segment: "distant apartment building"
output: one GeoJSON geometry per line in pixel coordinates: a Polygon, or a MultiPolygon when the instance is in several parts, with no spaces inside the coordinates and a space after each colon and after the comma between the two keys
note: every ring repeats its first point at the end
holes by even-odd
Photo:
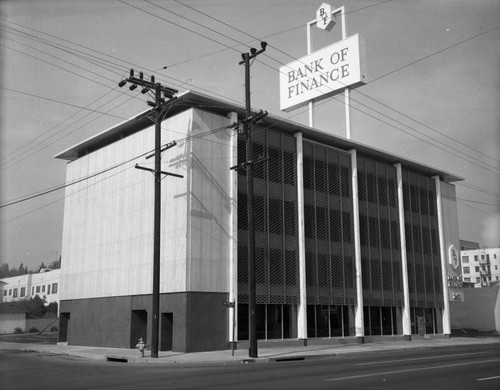
{"type": "Polygon", "coordinates": [[[463,278],[464,282],[469,282],[474,283],[474,287],[489,287],[500,283],[500,247],[491,247],[489,248],[482,248],[466,250],[462,250],[461,253],[462,262],[461,262],[463,278]]]}
{"type": "Polygon", "coordinates": [[[0,279],[0,298],[1,302],[11,302],[33,298],[38,295],[42,299],[48,303],[57,302],[59,305],[59,295],[60,269],[53,270],[49,269],[43,269],[38,273],[33,273],[0,279]]]}

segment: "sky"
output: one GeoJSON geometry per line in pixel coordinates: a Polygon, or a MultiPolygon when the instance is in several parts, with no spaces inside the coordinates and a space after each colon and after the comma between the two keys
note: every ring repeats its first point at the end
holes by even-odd
{"type": "MultiPolygon", "coordinates": [[[[148,108],[145,96],[117,86],[119,81],[127,77],[130,67],[154,77],[165,85],[180,90],[193,90],[244,106],[244,68],[238,64],[242,53],[266,40],[268,47],[251,65],[252,110],[263,109],[276,116],[304,124],[308,123],[307,107],[286,113],[279,110],[279,67],[307,55],[306,24],[314,19],[321,0],[39,0],[2,0],[0,4],[0,262],[16,267],[22,263],[30,268],[58,259],[61,253],[64,198],[64,189],[56,190],[65,183],[66,162],[53,158],[56,154],[148,108]]],[[[500,2],[495,0],[346,0],[330,4],[335,8],[345,6],[347,35],[359,33],[365,40],[368,84],[351,91],[351,138],[355,141],[434,167],[462,178],[456,185],[460,238],[488,246],[500,246],[500,13],[500,2]]],[[[341,95],[316,103],[314,119],[317,128],[345,138],[345,102],[341,95]]],[[[341,25],[339,20],[331,31],[312,28],[313,51],[341,40],[341,25]]]]}

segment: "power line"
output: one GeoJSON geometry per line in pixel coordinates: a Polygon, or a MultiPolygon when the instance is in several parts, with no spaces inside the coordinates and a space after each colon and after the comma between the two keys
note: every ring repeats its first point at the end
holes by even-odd
{"type": "MultiPolygon", "coordinates": [[[[5,46],[8,48],[15,51],[43,62],[48,63],[48,64],[59,68],[70,73],[86,79],[104,86],[107,88],[111,88],[109,87],[96,81],[96,80],[88,78],[82,75],[69,70],[37,57],[27,53],[25,53],[19,50],[5,46]]],[[[57,57],[50,54],[46,52],[39,50],[38,49],[15,40],[11,39],[13,41],[17,43],[18,44],[23,45],[31,49],[31,50],[35,50],[41,52],[46,55],[48,55],[55,58],[59,60],[67,63],[71,65],[79,68],[94,74],[95,75],[102,77],[114,83],[115,85],[115,81],[114,79],[110,79],[100,75],[85,68],[83,68],[73,63],[57,57]]],[[[57,45],[50,43],[52,42],[46,43],[49,41],[39,39],[38,37],[33,38],[32,39],[31,34],[27,34],[29,39],[35,40],[36,41],[40,41],[45,44],[49,44],[51,46],[58,48],[57,45]]],[[[32,147],[29,149],[24,151],[23,153],[25,153],[34,148],[32,147]]],[[[68,50],[64,50],[64,51],[70,53],[68,54],[73,54],[72,52],[68,50]]],[[[26,144],[19,148],[18,150],[26,147],[26,144]]],[[[138,99],[138,97],[134,95],[133,96],[134,99],[138,99]]],[[[91,123],[97,119],[94,119],[94,120],[86,124],[87,125],[91,123]]],[[[88,107],[82,108],[83,109],[81,110],[86,109],[91,105],[86,106],[88,107]]],[[[54,136],[56,134],[53,134],[53,135],[47,138],[48,139],[54,136]]],[[[78,114],[79,113],[74,113],[71,117],[78,114]]],[[[65,130],[66,129],[62,129],[62,130],[57,133],[59,133],[65,130]]],[[[35,140],[31,140],[28,144],[33,142],[35,140]]],[[[17,162],[23,161],[26,157],[30,156],[26,156],[25,158],[17,162]]],[[[37,96],[35,97],[42,98],[44,97],[37,96]]],[[[34,139],[38,139],[41,137],[37,137],[34,139]]],[[[82,121],[83,118],[78,119],[82,121]]],[[[44,148],[37,150],[39,151],[43,149],[44,148]]],[[[22,92],[20,91],[16,91],[20,93],[22,92]]],[[[106,104],[108,104],[112,101],[110,101],[106,104]]],[[[2,163],[3,166],[6,163],[2,163]]],[[[103,107],[105,104],[100,106],[103,107]]],[[[92,112],[87,115],[87,116],[91,114],[92,112]]],[[[72,134],[70,133],[65,136],[72,134]]],[[[109,115],[109,111],[107,114],[109,115]]],[[[70,125],[70,126],[74,124],[74,123],[70,125]]],[[[110,90],[113,91],[114,89],[110,90]]],[[[80,128],[83,127],[82,125],[80,128]]],[[[75,130],[71,131],[74,132],[75,130]]],[[[19,35],[21,34],[16,34],[19,35]]],[[[113,99],[114,100],[117,98],[113,99]]],[[[103,115],[102,113],[101,116],[103,115]]],[[[122,119],[124,118],[119,118],[122,119]]]]}
{"type": "MultiPolygon", "coordinates": [[[[148,0],[142,0],[147,3],[155,6],[176,16],[199,26],[201,26],[200,24],[171,10],[168,9],[152,2],[148,0]]],[[[211,28],[203,25],[202,27],[208,30],[224,37],[228,39],[239,43],[244,46],[244,43],[239,42],[233,38],[225,34],[211,28]]],[[[232,49],[236,51],[238,51],[233,47],[227,46],[228,49],[232,49]]],[[[218,41],[213,41],[219,44],[223,44],[222,43],[218,41]]],[[[194,31],[186,28],[188,31],[192,32],[194,31]]],[[[188,8],[190,8],[194,10],[194,8],[190,7],[188,8]]],[[[202,36],[206,38],[206,36],[202,35],[202,36]]]]}
{"type": "MultiPolygon", "coordinates": [[[[280,34],[289,32],[304,27],[304,25],[302,24],[298,26],[285,30],[260,38],[256,38],[249,34],[227,23],[208,14],[201,11],[178,0],[173,0],[176,2],[192,10],[210,18],[245,35],[249,36],[258,41],[259,41],[265,38],[269,38],[280,34]]],[[[380,2],[363,7],[351,11],[347,11],[344,13],[348,14],[360,11],[369,8],[377,6],[386,3],[394,1],[395,0],[385,0],[380,2]]],[[[146,1],[149,2],[151,1],[146,1]]]]}
{"type": "MultiPolygon", "coordinates": [[[[40,39],[36,36],[22,32],[24,34],[28,35],[28,38],[36,41],[40,41],[45,44],[49,44],[49,45],[60,49],[57,44],[49,41],[40,39]]],[[[84,47],[85,49],[95,51],[94,49],[89,48],[68,40],[59,38],[53,35],[46,34],[54,38],[63,40],[77,46],[84,47]]],[[[45,34],[39,30],[31,29],[31,28],[14,23],[16,25],[20,26],[24,28],[29,29],[42,34],[45,34]]],[[[175,78],[166,76],[169,79],[174,80],[182,85],[184,84],[184,82],[175,78]]],[[[73,54],[73,50],[68,48],[68,46],[62,46],[65,48],[64,51],[73,54]]],[[[196,89],[207,92],[213,94],[213,92],[207,90],[196,86],[196,89]]],[[[239,104],[241,102],[231,99],[232,100],[239,104]]],[[[226,98],[219,94],[215,94],[224,98],[226,98]]],[[[81,51],[76,50],[77,53],[81,53],[81,51]]],[[[110,56],[112,58],[116,59],[116,57],[110,56]]],[[[100,52],[96,51],[98,53],[103,54],[100,52]]],[[[135,95],[134,98],[138,99],[135,95]]],[[[132,64],[129,61],[128,64],[132,64]]],[[[85,76],[81,76],[82,77],[86,78],[85,76]]],[[[24,53],[22,54],[29,55],[24,53]]],[[[56,58],[60,59],[57,56],[56,58]]],[[[33,57],[36,58],[38,57],[33,57]]],[[[127,61],[122,61],[125,62],[127,61]]],[[[62,69],[65,70],[67,69],[62,69]]]]}
{"type": "MultiPolygon", "coordinates": [[[[45,32],[13,22],[0,17],[0,20],[35,32],[38,34],[42,34],[49,37],[54,38],[60,41],[69,43],[76,46],[104,56],[110,58],[117,60],[121,63],[115,64],[118,68],[123,66],[124,63],[126,67],[135,66],[131,63],[111,55],[88,47],[68,40],[45,32]]],[[[36,36],[30,34],[24,33],[34,37],[34,39],[39,40],[41,39],[36,36]]],[[[64,45],[60,45],[61,47],[65,47],[64,45]]],[[[58,44],[52,43],[56,46],[58,44]]],[[[89,54],[83,53],[87,56],[89,54]]],[[[107,62],[112,64],[109,60],[107,62]]],[[[84,53],[80,51],[76,52],[84,53]]]]}
{"type": "Polygon", "coordinates": [[[141,157],[147,153],[143,153],[145,154],[139,156],[115,165],[95,173],[68,183],[63,184],[43,191],[33,195],[24,197],[20,199],[8,202],[0,205],[0,208],[4,208],[10,206],[33,199],[42,196],[46,195],[51,193],[71,186],[87,180],[117,168],[129,162],[141,157]]]}
{"type": "Polygon", "coordinates": [[[491,206],[495,207],[500,208],[500,203],[493,204],[491,203],[476,201],[468,199],[460,198],[456,198],[456,200],[466,201],[468,202],[485,205],[491,206]]]}
{"type": "MultiPolygon", "coordinates": [[[[374,119],[380,120],[378,118],[372,116],[374,119]]],[[[205,15],[210,17],[209,15],[205,14],[204,13],[200,12],[201,13],[205,15]]],[[[377,3],[377,4],[380,4],[385,2],[377,3]]],[[[358,110],[362,112],[364,112],[362,110],[358,110]]],[[[374,110],[376,112],[379,113],[378,111],[374,110]]],[[[183,3],[179,2],[180,4],[183,4],[183,3]]],[[[216,20],[218,20],[218,19],[212,18],[216,20]]],[[[235,30],[242,31],[237,29],[235,30]]],[[[434,144],[430,144],[432,145],[435,146],[434,144]]],[[[129,4],[125,3],[123,3],[129,5],[129,4]]],[[[194,9],[192,7],[189,8],[194,9]]],[[[354,12],[354,11],[350,11],[350,12],[354,12]]],[[[220,42],[217,43],[222,44],[220,42]]],[[[89,50],[93,50],[93,49],[89,49],[89,50]]],[[[383,123],[387,123],[387,122],[383,122],[383,123]]],[[[391,120],[392,118],[389,117],[391,120]]],[[[154,3],[151,3],[151,4],[154,4],[154,3]]],[[[167,21],[167,20],[163,19],[164,20],[167,21]]],[[[225,24],[229,26],[228,24],[225,24]]],[[[380,103],[383,104],[383,103],[379,102],[380,103]]],[[[369,108],[368,106],[365,106],[369,108]]],[[[405,115],[401,113],[400,114],[405,115]]],[[[136,6],[135,8],[137,8],[136,6]]],[[[366,7],[367,9],[368,7],[366,7]]],[[[142,10],[143,12],[144,10],[142,10]]],[[[223,24],[224,22],[222,22],[223,24]]],[[[248,36],[249,34],[247,34],[248,36]]],[[[470,39],[472,39],[471,37],[470,39]]],[[[284,54],[286,54],[285,52],[284,54]]],[[[478,161],[480,161],[479,159],[478,161]]],[[[159,7],[162,8],[162,7],[159,7]]],[[[396,127],[397,130],[397,127],[396,127]]],[[[484,162],[481,162],[484,163],[484,162]]],[[[278,50],[280,50],[278,49],[278,50]]],[[[395,127],[393,126],[393,127],[395,127]]],[[[399,130],[401,130],[399,129],[399,130]]],[[[412,135],[410,134],[410,135],[412,135]]],[[[417,138],[419,138],[417,137],[417,138]]]]}
{"type": "MultiPolygon", "coordinates": [[[[85,68],[79,66],[71,62],[62,59],[57,57],[38,49],[15,40],[11,40],[19,44],[27,47],[33,50],[38,51],[46,55],[56,58],[57,60],[65,62],[71,65],[93,74],[104,78],[115,83],[114,79],[109,79],[102,76],[85,68]]],[[[44,62],[70,73],[86,79],[99,84],[109,89],[109,87],[92,79],[66,69],[52,63],[39,58],[27,53],[5,46],[6,47],[17,52],[44,62]]],[[[39,136],[29,142],[16,150],[15,152],[10,153],[8,157],[14,153],[18,152],[20,149],[24,148],[31,143],[41,138],[41,136],[39,136]]],[[[110,90],[105,96],[117,88],[110,90]]],[[[24,153],[34,148],[33,147],[23,152],[24,153]]],[[[78,114],[79,113],[74,113],[70,118],[78,114]]],[[[52,138],[55,134],[51,136],[45,140],[52,138]]],[[[92,103],[86,106],[88,108],[92,103]]],[[[93,102],[99,101],[98,99],[93,102]]],[[[48,131],[54,130],[53,128],[48,131]]],[[[133,98],[137,98],[135,95],[133,98]]],[[[90,112],[87,116],[91,114],[90,112]]],[[[59,134],[62,130],[58,132],[59,134]]],[[[1,159],[8,158],[5,157],[1,159]]],[[[83,118],[78,119],[82,120],[83,118]]],[[[5,163],[1,164],[4,165],[5,163]]]]}
{"type": "MultiPolygon", "coordinates": [[[[109,78],[81,66],[60,58],[47,52],[41,50],[29,45],[8,37],[6,38],[18,44],[26,47],[30,49],[51,57],[56,59],[62,62],[104,79],[111,82],[114,82],[114,79],[109,78]]],[[[97,81],[66,69],[61,66],[52,63],[48,61],[41,58],[37,57],[32,54],[29,54],[17,49],[15,49],[3,44],[1,45],[9,49],[33,58],[37,60],[71,73],[78,76],[85,78],[90,81],[103,85],[105,85],[97,81]]]]}
{"type": "MultiPolygon", "coordinates": [[[[18,148],[14,150],[7,155],[0,158],[0,160],[5,160],[9,159],[13,155],[19,153],[22,149],[33,143],[37,141],[45,135],[55,129],[59,126],[68,121],[83,111],[83,109],[71,115],[65,119],[61,122],[54,126],[46,132],[32,139],[18,148]]],[[[87,105],[87,107],[92,105],[109,94],[115,90],[110,90],[102,96],[96,99],[87,105]]],[[[54,136],[58,134],[56,133],[47,138],[48,140],[54,136]]],[[[75,123],[85,118],[84,116],[73,123],[75,123]]],[[[1,166],[5,163],[0,163],[1,166]]],[[[90,116],[90,113],[86,114],[90,116]]],[[[44,142],[45,140],[40,141],[44,142]]]]}
{"type": "MultiPolygon", "coordinates": [[[[60,122],[56,125],[22,145],[1,159],[4,160],[10,160],[11,158],[19,158],[19,154],[22,155],[37,147],[66,130],[77,123],[85,119],[94,113],[88,112],[83,116],[59,130],[51,134],[50,133],[70,120],[82,113],[85,109],[81,109],[60,122]]],[[[85,107],[88,108],[116,90],[111,90],[93,101],[85,107]]],[[[118,98],[112,98],[98,107],[100,109],[118,98]]],[[[79,129],[92,123],[95,120],[85,123],[77,129],[79,129]]],[[[11,161],[3,161],[0,165],[5,165],[11,161]]],[[[66,134],[59,139],[66,137],[66,134]]],[[[74,132],[73,130],[70,134],[74,132]]]]}
{"type": "Polygon", "coordinates": [[[95,185],[111,178],[125,171],[126,170],[131,168],[132,167],[128,167],[111,175],[103,178],[85,187],[78,190],[71,194],[63,196],[62,198],[59,198],[49,203],[25,213],[17,216],[1,223],[1,225],[4,225],[11,222],[45,208],[63,200],[64,200],[70,196],[72,196],[77,193],[87,189],[95,185]]]}
{"type": "MultiPolygon", "coordinates": [[[[25,26],[0,18],[0,20],[7,22],[26,29],[34,31],[37,34],[43,34],[51,37],[94,52],[99,54],[122,62],[123,64],[114,63],[110,61],[102,59],[96,56],[92,56],[100,61],[112,64],[115,68],[120,69],[131,67],[141,68],[141,66],[132,63],[88,47],[44,32],[30,27],[25,26]]],[[[24,32],[20,33],[27,35],[28,38],[38,42],[41,42],[68,52],[78,57],[78,56],[72,52],[82,53],[88,57],[88,54],[76,49],[69,49],[68,46],[62,45],[40,38],[36,35],[29,34],[24,32]],[[60,46],[66,49],[62,49],[57,46],[60,46]]],[[[228,49],[236,49],[238,45],[232,48],[227,47],[219,51],[212,52],[177,63],[168,65],[168,67],[171,67],[212,55],[219,53],[228,49]]],[[[156,72],[166,67],[162,67],[158,69],[150,72],[156,72]]]]}
{"type": "MultiPolygon", "coordinates": [[[[34,50],[77,68],[109,81],[115,86],[115,80],[104,76],[67,60],[61,58],[46,51],[41,50],[29,45],[11,38],[6,38],[20,45],[27,47],[32,50],[34,50]]],[[[110,87],[93,79],[87,77],[40,58],[11,47],[4,45],[4,47],[30,57],[78,76],[108,88],[110,87]]],[[[115,75],[122,76],[121,72],[110,70],[103,65],[84,58],[82,59],[88,62],[114,74],[115,75]]],[[[73,52],[79,52],[76,50],[67,49],[62,51],[81,59],[82,58],[73,52]]],[[[115,65],[121,70],[124,68],[120,65],[115,65]]],[[[42,40],[42,44],[48,44],[46,40],[42,40]]],[[[28,38],[35,41],[41,41],[38,39],[28,38]]],[[[50,42],[50,46],[58,47],[50,42]]]]}
{"type": "Polygon", "coordinates": [[[500,196],[500,192],[497,192],[486,189],[486,188],[471,184],[463,182],[458,182],[457,184],[462,186],[467,187],[476,191],[484,193],[491,196],[500,196]]]}
{"type": "MultiPolygon", "coordinates": [[[[437,51],[390,72],[375,79],[370,81],[370,84],[382,78],[395,73],[410,66],[455,47],[459,45],[470,41],[471,40],[488,33],[497,29],[500,27],[498,24],[497,26],[485,31],[463,40],[456,43],[452,45],[437,51]]],[[[487,155],[483,152],[479,151],[464,143],[456,139],[451,137],[444,133],[435,129],[420,121],[405,114],[400,111],[393,108],[379,101],[374,99],[360,91],[356,89],[354,91],[370,99],[375,101],[384,106],[411,120],[412,120],[421,125],[446,137],[447,138],[460,144],[478,153],[495,161],[496,162],[500,162],[500,161],[492,157],[487,155]]]]}
{"type": "Polygon", "coordinates": [[[128,3],[122,0],[116,0],[128,6],[150,15],[154,17],[172,24],[180,28],[191,32],[199,36],[221,45],[222,45],[229,49],[237,51],[236,50],[236,49],[204,35],[179,24],[171,21],[153,13],[146,10],[140,8],[134,5],[128,3]]]}
{"type": "MultiPolygon", "coordinates": [[[[0,43],[0,46],[2,46],[8,49],[19,53],[35,59],[41,62],[48,64],[64,71],[83,78],[89,81],[91,81],[102,86],[104,86],[107,88],[111,88],[97,81],[67,69],[61,66],[52,63],[48,61],[35,56],[34,55],[25,53],[21,51],[0,43]]],[[[101,77],[109,81],[113,81],[112,79],[99,75],[101,77]]],[[[93,72],[88,71],[92,74],[93,72]]],[[[72,64],[74,65],[72,66],[78,66],[76,65],[72,64]]]]}
{"type": "MultiPolygon", "coordinates": [[[[50,143],[41,147],[39,145],[35,145],[23,151],[20,155],[27,153],[32,150],[38,147],[36,151],[21,158],[18,156],[14,162],[9,161],[6,163],[0,164],[2,165],[11,164],[4,168],[10,168],[15,165],[23,161],[37,153],[53,145],[55,143],[50,143]]],[[[59,138],[58,137],[57,143],[63,139],[81,129],[84,127],[89,125],[106,114],[102,114],[97,117],[72,130],[59,138]]],[[[89,112],[85,116],[74,122],[70,125],[55,133],[48,137],[44,140],[45,142],[51,138],[59,134],[63,131],[67,130],[71,126],[72,126],[79,121],[93,114],[93,112],[89,112]]],[[[117,106],[108,111],[108,113],[133,99],[135,97],[129,97],[129,99],[121,103],[117,106]]],[[[114,98],[100,106],[101,108],[110,103],[116,100],[116,98],[114,98]]],[[[76,115],[84,110],[81,110],[75,114],[76,115]]]]}
{"type": "MultiPolygon", "coordinates": [[[[394,119],[387,115],[363,103],[351,97],[351,100],[369,109],[398,123],[412,130],[429,138],[438,143],[442,144],[451,149],[455,150],[460,153],[462,153],[475,160],[496,170],[499,170],[500,168],[487,163],[473,156],[471,156],[462,151],[451,146],[443,143],[427,134],[421,132],[412,127],[394,119]]],[[[386,104],[379,101],[356,89],[355,91],[360,94],[384,106],[389,109],[398,113],[424,126],[433,131],[437,132],[442,135],[482,155],[500,163],[500,162],[492,157],[488,156],[465,144],[452,138],[441,132],[395,109],[394,109],[386,104]]],[[[341,100],[337,97],[332,97],[331,99],[336,100],[342,104],[347,104],[341,100]]],[[[446,151],[446,150],[432,143],[430,144],[442,150],[446,151]]],[[[270,57],[268,57],[283,65],[287,65],[283,63],[270,57]]],[[[492,28],[486,32],[490,32],[494,30],[499,27],[492,28]]],[[[323,104],[330,100],[329,98],[319,104],[323,104]]],[[[463,156],[452,153],[460,158],[463,158],[463,156]]],[[[358,111],[366,114],[366,112],[358,109],[358,111]]],[[[413,134],[404,132],[411,136],[415,136],[413,134]]],[[[377,120],[379,119],[370,115],[367,115],[372,117],[377,120]]],[[[485,168],[476,164],[474,164],[481,168],[485,168]]],[[[301,113],[298,113],[293,116],[299,115],[301,113]]],[[[394,127],[401,131],[401,129],[394,127]]],[[[384,123],[388,123],[383,121],[382,121],[384,123]]],[[[467,161],[471,162],[470,160],[467,161]]]]}
{"type": "Polygon", "coordinates": [[[482,210],[472,206],[468,204],[461,201],[456,201],[466,207],[470,208],[490,217],[500,220],[500,216],[495,215],[490,213],[488,213],[482,210]]]}
{"type": "Polygon", "coordinates": [[[103,112],[86,107],[84,107],[69,103],[58,100],[51,98],[41,96],[22,91],[16,90],[2,86],[0,86],[0,88],[8,91],[28,96],[57,103],[75,108],[78,108],[82,110],[85,110],[117,118],[122,120],[126,119],[128,119],[123,117],[115,115],[105,112],[103,112]]]}
{"type": "MultiPolygon", "coordinates": [[[[491,165],[473,156],[468,155],[462,151],[457,149],[452,146],[445,144],[434,138],[415,129],[410,126],[406,125],[399,121],[390,117],[387,115],[356,100],[351,98],[353,100],[357,103],[375,112],[380,115],[384,116],[395,122],[429,138],[435,142],[442,144],[449,148],[458,152],[464,154],[473,159],[498,171],[500,168],[491,165]]],[[[180,4],[185,5],[185,6],[221,23],[253,38],[258,39],[243,31],[207,14],[197,10],[194,7],[188,6],[181,2],[176,0],[180,4]]],[[[376,102],[410,119],[415,121],[420,124],[425,126],[434,131],[438,131],[430,127],[417,120],[412,118],[407,115],[402,113],[379,101],[361,92],[358,92],[376,102]]],[[[392,125],[391,126],[409,135],[428,143],[433,146],[459,157],[460,158],[465,159],[462,155],[453,153],[433,143],[426,141],[423,139],[392,125]]],[[[368,114],[360,109],[356,109],[359,111],[371,117],[384,123],[388,124],[387,122],[383,121],[378,118],[368,114]]],[[[479,167],[490,171],[494,173],[498,173],[496,171],[492,171],[479,165],[475,164],[472,161],[468,160],[467,161],[479,167]]],[[[155,4],[147,0],[143,0],[162,9],[166,9],[155,4]]],[[[295,58],[277,48],[276,49],[280,52],[292,58],[295,58]]],[[[282,65],[286,65],[279,61],[269,56],[267,56],[282,65]]],[[[184,19],[188,20],[192,22],[198,24],[198,23],[188,18],[181,16],[184,19]]],[[[499,27],[496,27],[492,29],[485,32],[484,33],[489,32],[499,27]]],[[[469,38],[461,43],[468,41],[474,38],[469,38]]],[[[264,65],[271,67],[274,71],[276,69],[264,63],[264,65]]],[[[168,10],[167,11],[178,15],[178,14],[168,10]]],[[[215,31],[204,26],[202,26],[212,31],[215,31]]],[[[477,35],[478,36],[483,35],[483,33],[477,35]]],[[[232,40],[241,43],[235,39],[232,40]]],[[[435,53],[436,54],[445,50],[440,51],[435,53]]],[[[437,132],[443,135],[445,135],[441,132],[437,132]]],[[[462,145],[468,147],[468,146],[462,143],[462,145]]],[[[335,100],[340,101],[337,97],[335,100]]],[[[229,36],[219,33],[227,37],[229,36]]],[[[453,138],[447,137],[453,140],[453,138]]],[[[456,44],[451,47],[458,45],[456,44]]],[[[219,42],[220,44],[225,45],[219,42]]],[[[428,58],[429,56],[424,57],[428,58]]],[[[189,31],[193,31],[188,29],[189,31]]],[[[273,47],[275,46],[269,45],[273,47]]]]}
{"type": "Polygon", "coordinates": [[[418,59],[401,67],[380,76],[370,81],[371,83],[407,68],[417,63],[427,59],[448,50],[455,47],[472,40],[478,37],[486,34],[499,28],[500,25],[496,25],[496,26],[490,29],[484,31],[468,38],[458,42],[428,55],[418,59]]]}
{"type": "MultiPolygon", "coordinates": [[[[150,154],[153,150],[150,150],[146,152],[127,160],[100,171],[75,180],[68,183],[61,184],[41,191],[10,200],[5,203],[0,205],[0,208],[11,206],[20,203],[49,194],[54,192],[95,177],[115,169],[128,163],[150,154]]],[[[209,130],[205,132],[175,140],[178,143],[184,142],[189,140],[201,138],[224,130],[228,128],[228,126],[221,126],[221,127],[209,130]]]]}
{"type": "MultiPolygon", "coordinates": [[[[375,112],[397,122],[398,123],[411,129],[418,132],[418,131],[400,122],[395,120],[384,114],[378,111],[359,102],[356,102],[375,112]]],[[[483,164],[488,165],[488,164],[474,157],[471,158],[475,159],[483,164]]],[[[367,114],[367,115],[377,120],[381,120],[380,119],[367,114]]],[[[456,150],[459,152],[462,152],[452,147],[448,145],[446,145],[446,146],[456,150]]],[[[428,137],[438,142],[440,142],[427,135],[424,136],[428,137]]],[[[149,14],[150,13],[139,8],[137,9],[139,9],[149,14]]],[[[404,131],[394,126],[392,126],[399,130],[404,132],[404,131]]],[[[406,133],[412,136],[414,136],[413,134],[405,132],[406,133]]],[[[163,18],[160,19],[164,20],[169,22],[171,22],[163,18]]],[[[430,144],[432,145],[436,147],[438,147],[437,146],[431,143],[430,144]]],[[[366,113],[361,110],[357,110],[362,112],[366,114],[366,113]]],[[[235,29],[241,32],[243,32],[241,30],[237,29],[235,29]]],[[[164,9],[163,7],[157,6],[160,8],[164,9]]],[[[231,38],[226,35],[224,35],[228,38],[231,38]]],[[[387,124],[387,122],[383,121],[382,122],[387,124]]],[[[225,25],[229,26],[228,24],[224,23],[225,25]]],[[[217,42],[221,45],[223,43],[217,42]]],[[[385,105],[386,107],[390,108],[389,106],[385,105]]],[[[424,135],[424,134],[420,132],[419,133],[423,135],[424,135]]],[[[212,29],[211,29],[211,31],[216,31],[212,29]]],[[[274,68],[270,67],[274,70],[276,69],[274,68]]],[[[366,96],[371,99],[369,96],[365,95],[366,96]]],[[[462,158],[464,157],[462,156],[458,156],[462,158]]],[[[494,167],[492,168],[496,169],[498,168],[494,167]]],[[[217,21],[218,19],[213,18],[217,21]]],[[[418,138],[422,140],[422,139],[418,137],[415,138],[418,138]]],[[[124,3],[125,4],[129,5],[130,4],[124,3]]],[[[152,3],[150,3],[154,5],[156,4],[152,3]]],[[[192,9],[194,8],[190,7],[188,7],[192,9]]],[[[188,29],[188,30],[193,32],[193,31],[188,29]]],[[[372,99],[373,100],[377,101],[378,100],[372,99]]],[[[205,15],[207,14],[201,13],[205,15]]],[[[184,18],[188,20],[190,19],[184,18]]],[[[281,52],[285,54],[287,53],[281,52]]],[[[268,66],[270,65],[264,64],[268,66]]],[[[355,102],[357,101],[353,99],[355,102]]],[[[399,113],[403,115],[405,114],[399,113]]],[[[443,150],[445,149],[439,148],[443,150]]],[[[138,7],[133,7],[136,8],[138,7]]],[[[197,22],[192,22],[195,23],[197,22]]]]}

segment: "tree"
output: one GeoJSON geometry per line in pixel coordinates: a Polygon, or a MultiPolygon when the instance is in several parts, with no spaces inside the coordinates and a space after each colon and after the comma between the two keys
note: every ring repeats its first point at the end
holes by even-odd
{"type": "Polygon", "coordinates": [[[47,268],[44,263],[45,262],[42,262],[38,269],[38,271],[39,273],[41,269],[46,268],[47,268]]]}
{"type": "Polygon", "coordinates": [[[40,318],[44,317],[47,312],[47,308],[46,308],[44,300],[37,295],[35,297],[25,301],[25,307],[31,316],[36,318],[40,318]]]}
{"type": "Polygon", "coordinates": [[[23,275],[28,273],[28,270],[26,266],[25,267],[23,263],[22,262],[18,268],[17,273],[17,275],[23,275]]]}
{"type": "MultiPolygon", "coordinates": [[[[17,308],[26,311],[31,318],[41,318],[46,316],[48,310],[43,299],[38,296],[36,296],[27,300],[16,301],[10,302],[4,302],[0,303],[0,307],[7,308],[17,308]]],[[[50,310],[54,310],[54,305],[57,314],[57,304],[58,303],[54,302],[50,310]]]]}
{"type": "Polygon", "coordinates": [[[56,317],[58,313],[58,306],[57,302],[52,302],[46,307],[47,311],[46,315],[49,317],[56,317]]]}
{"type": "Polygon", "coordinates": [[[11,271],[8,263],[2,263],[0,266],[0,278],[6,278],[11,276],[10,273],[11,271]]]}
{"type": "Polygon", "coordinates": [[[49,266],[50,269],[60,269],[61,267],[61,255],[58,260],[55,260],[50,263],[49,266]]]}
{"type": "Polygon", "coordinates": [[[16,268],[17,267],[10,268],[9,264],[7,263],[2,263],[0,266],[0,278],[6,278],[15,276],[24,275],[30,273],[34,272],[33,271],[28,269],[29,268],[22,263],[16,268]]]}

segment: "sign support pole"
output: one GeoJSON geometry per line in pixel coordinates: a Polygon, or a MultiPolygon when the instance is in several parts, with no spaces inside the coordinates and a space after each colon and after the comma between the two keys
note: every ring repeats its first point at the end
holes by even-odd
{"type": "MultiPolygon", "coordinates": [[[[347,86],[344,91],[345,111],[346,133],[346,138],[351,139],[350,107],[350,91],[347,86]]],[[[342,31],[342,40],[345,40],[347,37],[347,31],[345,13],[345,7],[343,6],[332,11],[331,14],[332,16],[336,14],[340,13],[341,17],[342,31]]],[[[311,25],[318,23],[318,19],[314,19],[306,24],[307,38],[307,55],[311,55],[312,51],[311,25]]],[[[309,110],[309,126],[312,127],[314,126],[314,102],[310,101],[308,104],[309,110]]]]}
{"type": "MultiPolygon", "coordinates": [[[[315,20],[308,22],[306,26],[307,32],[307,55],[310,55],[312,52],[311,28],[312,25],[316,23],[316,18],[315,20]]],[[[314,107],[314,101],[310,100],[308,104],[309,114],[309,121],[308,123],[310,127],[314,127],[314,113],[313,115],[314,107]]]]}
{"type": "MultiPolygon", "coordinates": [[[[346,133],[346,138],[351,140],[351,134],[350,111],[350,91],[347,86],[344,91],[345,111],[346,133]]],[[[342,35],[342,40],[345,40],[347,37],[347,29],[345,17],[345,7],[343,6],[338,9],[341,13],[342,35]]],[[[336,10],[332,12],[332,16],[333,14],[338,10],[336,10]]]]}

